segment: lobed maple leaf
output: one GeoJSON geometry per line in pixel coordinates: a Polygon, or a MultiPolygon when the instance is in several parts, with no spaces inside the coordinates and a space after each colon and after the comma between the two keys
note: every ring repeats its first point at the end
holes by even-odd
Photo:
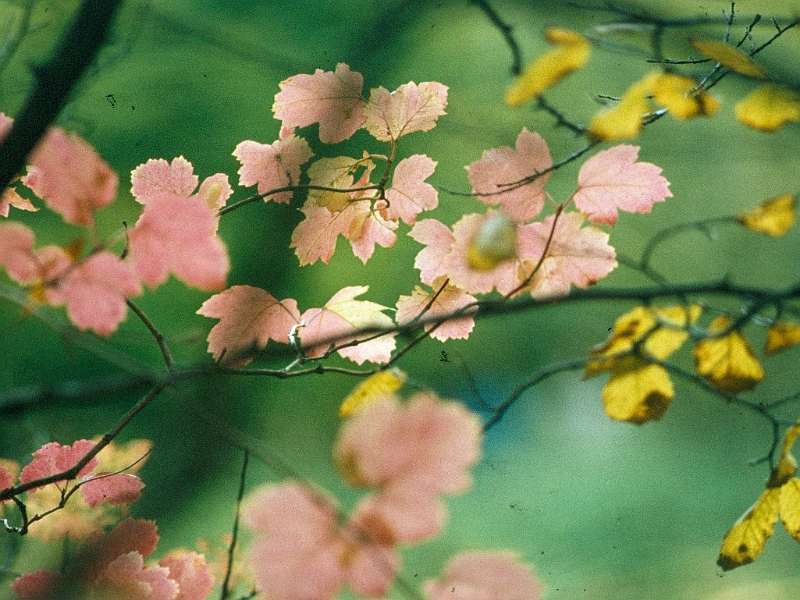
{"type": "Polygon", "coordinates": [[[364,128],[379,141],[396,141],[404,135],[417,131],[428,131],[434,127],[439,116],[444,115],[447,104],[448,87],[438,82],[423,82],[418,85],[412,81],[397,88],[393,93],[382,87],[372,89],[369,100],[364,108],[365,121],[364,128]]]}
{"type": "Polygon", "coordinates": [[[669,182],[660,174],[662,169],[650,163],[637,162],[639,147],[628,145],[619,145],[600,152],[585,162],[580,169],[578,177],[579,188],[573,196],[575,206],[586,215],[591,222],[611,225],[615,224],[619,210],[639,213],[650,212],[654,203],[663,201],[673,195],[669,190],[669,182]]]}
{"type": "Polygon", "coordinates": [[[100,472],[82,479],[81,492],[83,498],[90,507],[96,507],[106,501],[113,505],[130,504],[138,500],[141,496],[141,489],[146,485],[135,475],[123,473],[111,474],[100,472]]]}
{"type": "MultiPolygon", "coordinates": [[[[33,460],[22,469],[19,479],[23,484],[68,470],[75,466],[96,444],[89,440],[79,440],[70,445],[63,446],[56,442],[47,443],[33,453],[33,460]]],[[[95,456],[79,471],[78,476],[88,475],[98,464],[99,460],[95,456]]]]}
{"type": "Polygon", "coordinates": [[[90,226],[94,223],[93,211],[111,203],[115,198],[119,181],[118,176],[99,156],[92,146],[76,135],[67,133],[61,128],[55,127],[49,129],[45,136],[36,147],[31,155],[28,173],[21,181],[45,201],[49,207],[60,214],[68,223],[90,226]]]}
{"type": "MultiPolygon", "coordinates": [[[[307,141],[291,133],[282,136],[280,139],[269,145],[247,140],[238,144],[233,154],[241,164],[238,173],[240,177],[240,185],[247,187],[257,184],[258,194],[264,194],[270,190],[292,185],[297,185],[300,180],[300,166],[306,163],[313,155],[307,141]]],[[[265,202],[271,199],[279,203],[289,203],[293,195],[293,191],[284,191],[264,197],[265,202]]]]}
{"type": "Polygon", "coordinates": [[[365,264],[373,254],[376,244],[384,248],[392,247],[398,238],[394,232],[398,227],[398,222],[386,219],[381,215],[380,202],[377,209],[373,210],[370,203],[362,202],[355,202],[350,205],[356,213],[345,235],[349,240],[354,253],[365,264]],[[358,207],[362,208],[358,212],[358,207]]]}
{"type": "MultiPolygon", "coordinates": [[[[449,284],[443,276],[435,279],[432,285],[434,292],[430,292],[416,285],[411,296],[401,295],[397,303],[396,321],[400,325],[411,323],[420,316],[427,318],[445,317],[476,302],[475,298],[454,285],[449,284]]],[[[429,323],[424,326],[426,331],[432,331],[431,337],[443,341],[450,339],[467,339],[474,327],[474,316],[465,316],[455,319],[451,319],[439,324],[429,323]]]]}
{"type": "Polygon", "coordinates": [[[192,164],[181,155],[168,162],[164,159],[151,159],[135,168],[131,173],[131,181],[132,185],[131,192],[135,199],[142,204],[147,204],[149,198],[160,195],[165,192],[177,198],[184,198],[190,196],[198,186],[199,180],[198,176],[194,174],[192,164]]]}
{"type": "Polygon", "coordinates": [[[425,155],[416,154],[400,161],[395,168],[392,177],[392,186],[385,191],[388,206],[381,211],[382,217],[387,220],[396,221],[401,219],[409,225],[414,225],[417,217],[422,211],[434,209],[438,204],[438,192],[432,185],[424,181],[433,173],[437,163],[425,155]]]}
{"type": "Polygon", "coordinates": [[[38,277],[39,266],[34,257],[33,251],[35,239],[34,231],[20,223],[11,222],[9,223],[0,223],[0,267],[5,268],[11,278],[22,284],[30,283],[38,277]]]}
{"type": "Polygon", "coordinates": [[[334,72],[327,72],[317,69],[313,75],[301,74],[290,77],[280,83],[280,91],[276,96],[272,108],[275,118],[281,120],[285,126],[304,127],[319,122],[319,139],[324,143],[337,143],[349,138],[361,127],[365,119],[363,110],[365,103],[361,95],[363,84],[363,76],[359,73],[351,71],[348,65],[339,62],[334,72]]]}
{"type": "Polygon", "coordinates": [[[416,223],[408,234],[414,240],[426,246],[416,256],[414,266],[420,270],[420,277],[422,282],[431,285],[436,278],[446,274],[445,265],[445,259],[451,251],[455,240],[451,231],[446,225],[435,219],[424,219],[416,223]]]}
{"type": "Polygon", "coordinates": [[[173,600],[205,600],[211,593],[214,583],[214,579],[204,555],[193,552],[179,551],[171,553],[159,561],[159,566],[168,569],[170,579],[176,582],[178,586],[178,593],[173,600]]]}
{"type": "Polygon", "coordinates": [[[214,295],[203,303],[196,313],[207,317],[221,319],[210,331],[207,340],[209,344],[208,350],[219,363],[228,366],[244,366],[252,360],[254,352],[264,349],[270,339],[282,343],[288,343],[290,331],[300,320],[300,314],[297,308],[297,303],[293,298],[279,301],[266,291],[250,286],[234,286],[221,293],[214,295]]]}
{"type": "Polygon", "coordinates": [[[466,166],[470,183],[481,202],[491,206],[500,205],[504,213],[515,222],[523,223],[535,218],[543,209],[545,196],[544,188],[551,174],[546,171],[552,167],[552,160],[546,143],[540,135],[523,128],[516,140],[515,149],[505,146],[484,151],[481,159],[466,166]],[[520,186],[508,186],[531,176],[537,173],[545,173],[528,184],[520,186]]]}

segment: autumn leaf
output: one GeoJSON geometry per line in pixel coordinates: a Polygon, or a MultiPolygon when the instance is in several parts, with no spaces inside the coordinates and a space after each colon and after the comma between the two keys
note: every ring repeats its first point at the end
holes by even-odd
{"type": "Polygon", "coordinates": [[[518,556],[512,552],[500,551],[465,551],[453,556],[446,565],[444,574],[439,580],[426,580],[422,588],[427,600],[480,600],[489,599],[538,600],[542,597],[543,586],[533,574],[529,566],[521,563],[518,556]]]}
{"type": "Polygon", "coordinates": [[[590,52],[590,45],[588,40],[577,32],[553,27],[545,29],[544,35],[547,41],[557,47],[540,56],[530,63],[523,72],[506,91],[505,102],[508,106],[517,107],[538,96],[546,90],[554,85],[567,75],[583,67],[588,60],[590,52]]]}
{"type": "Polygon", "coordinates": [[[181,155],[169,162],[164,159],[151,159],[135,168],[131,173],[131,179],[132,185],[131,192],[135,199],[142,204],[147,204],[148,199],[153,196],[157,196],[165,192],[177,198],[189,197],[197,187],[199,182],[198,176],[194,174],[192,164],[181,155]]]}
{"type": "Polygon", "coordinates": [[[289,332],[301,320],[295,299],[277,300],[269,293],[259,288],[248,286],[234,286],[221,293],[214,295],[204,302],[197,313],[210,318],[221,319],[211,330],[208,336],[208,350],[217,362],[224,365],[241,367],[252,361],[254,353],[264,349],[270,339],[283,344],[289,343],[289,332]]]}
{"type": "Polygon", "coordinates": [[[540,134],[523,129],[516,139],[515,149],[505,146],[484,151],[481,159],[467,166],[468,177],[478,200],[490,206],[499,206],[510,219],[520,223],[527,222],[539,215],[544,205],[545,195],[544,188],[549,179],[552,160],[546,143],[540,134]],[[538,173],[544,173],[526,185],[510,185],[532,176],[538,173]]]}
{"type": "Polygon", "coordinates": [[[397,141],[400,137],[416,131],[427,131],[435,127],[438,117],[444,115],[447,104],[448,87],[436,82],[423,82],[418,85],[410,81],[391,93],[382,86],[371,90],[370,98],[364,109],[365,120],[364,128],[379,141],[397,141]]]}
{"type": "Polygon", "coordinates": [[[780,516],[786,530],[795,540],[800,541],[800,479],[793,477],[786,482],[780,489],[780,499],[779,510],[780,516]]]}
{"type": "Polygon", "coordinates": [[[765,355],[771,355],[783,350],[794,346],[800,344],[800,324],[794,322],[782,321],[776,321],[768,328],[764,351],[765,355]]]}
{"type": "MultiPolygon", "coordinates": [[[[241,186],[249,187],[256,184],[259,195],[271,190],[298,184],[300,180],[300,166],[306,163],[313,155],[307,141],[293,134],[290,134],[268,145],[249,140],[238,143],[233,154],[241,164],[238,171],[241,186]]],[[[293,191],[284,191],[264,197],[265,202],[271,199],[279,203],[289,203],[293,195],[293,191]]]]}
{"type": "Polygon", "coordinates": [[[414,225],[419,214],[424,211],[436,208],[438,204],[438,191],[430,184],[424,181],[433,174],[437,163],[425,155],[416,154],[402,160],[397,165],[393,173],[391,187],[386,190],[386,196],[389,206],[381,210],[382,217],[387,220],[397,221],[401,219],[409,225],[414,225]]]}
{"type": "Polygon", "coordinates": [[[650,73],[630,86],[616,104],[601,110],[592,117],[587,129],[587,135],[597,140],[612,141],[635,138],[643,128],[643,117],[651,111],[648,99],[658,78],[661,73],[650,73]]]}
{"type": "Polygon", "coordinates": [[[724,571],[753,562],[763,551],[766,541],[774,533],[774,526],[778,516],[781,488],[767,488],[756,502],[734,525],[724,537],[717,563],[724,571]]]}
{"type": "Polygon", "coordinates": [[[322,158],[312,163],[307,172],[310,185],[324,187],[341,189],[345,191],[336,191],[315,189],[310,189],[308,193],[308,199],[305,206],[321,206],[326,208],[333,214],[341,211],[355,198],[350,192],[346,191],[354,185],[354,179],[357,175],[361,183],[367,183],[375,165],[366,151],[361,158],[352,158],[347,156],[329,157],[322,158]]]}
{"type": "Polygon", "coordinates": [[[761,131],[770,132],[775,131],[786,124],[800,120],[800,96],[793,91],[776,84],[768,83],[758,87],[737,103],[734,109],[737,120],[742,124],[761,131]]]}
{"type": "Polygon", "coordinates": [[[797,200],[794,195],[786,194],[763,202],[755,208],[737,215],[737,221],[748,228],[755,231],[776,237],[784,235],[794,226],[796,219],[796,206],[797,200]]]}
{"type": "Polygon", "coordinates": [[[392,394],[400,389],[408,378],[404,372],[396,368],[386,370],[377,372],[367,378],[357,386],[344,400],[340,406],[339,416],[346,417],[353,416],[365,406],[383,396],[392,394]]]}
{"type": "Polygon", "coordinates": [[[637,213],[650,212],[654,203],[663,201],[672,195],[669,189],[669,183],[661,174],[662,168],[647,162],[637,162],[639,147],[628,145],[619,145],[600,152],[586,161],[581,167],[578,177],[579,188],[573,196],[575,206],[586,215],[590,222],[614,225],[618,215],[618,210],[637,213]]]}
{"type": "Polygon", "coordinates": [[[124,473],[111,474],[100,472],[82,479],[81,492],[83,498],[90,507],[96,507],[106,501],[113,505],[129,504],[141,498],[141,489],[146,485],[135,475],[124,473]]]}
{"type": "MultiPolygon", "coordinates": [[[[87,453],[95,447],[95,443],[89,440],[79,440],[70,445],[62,445],[56,442],[49,442],[33,453],[33,460],[22,469],[19,479],[23,484],[68,470],[75,466],[87,453]]],[[[78,472],[78,476],[88,475],[98,464],[98,457],[94,457],[78,472]]]]}
{"type": "Polygon", "coordinates": [[[767,484],[767,488],[781,487],[791,479],[797,472],[798,467],[797,462],[791,451],[794,444],[800,434],[800,425],[796,424],[786,429],[784,434],[778,462],[772,472],[767,484]]]}
{"type": "Polygon", "coordinates": [[[281,91],[276,95],[272,108],[275,118],[283,121],[284,125],[303,127],[319,122],[319,139],[324,143],[331,144],[340,142],[352,136],[364,123],[364,101],[361,95],[363,84],[363,76],[359,73],[351,71],[348,65],[339,62],[334,72],[325,72],[317,68],[313,75],[302,74],[293,76],[279,83],[281,91]]]}
{"type": "Polygon", "coordinates": [[[431,285],[437,277],[445,275],[445,259],[449,254],[455,240],[449,227],[435,219],[425,219],[417,222],[408,234],[414,240],[426,246],[417,255],[413,266],[420,270],[420,277],[422,282],[431,285]]]}
{"type": "MultiPolygon", "coordinates": [[[[478,301],[475,298],[457,287],[448,283],[445,277],[440,277],[433,281],[433,291],[430,292],[416,285],[411,296],[401,295],[397,303],[396,321],[400,325],[408,324],[420,317],[433,319],[450,315],[457,311],[478,301]]],[[[443,322],[437,326],[433,323],[429,323],[424,326],[425,331],[432,331],[430,336],[443,342],[449,339],[467,339],[474,327],[474,316],[464,316],[443,322]]]]}
{"type": "Polygon", "coordinates": [[[22,284],[32,283],[39,275],[39,266],[34,256],[33,250],[35,241],[35,236],[33,231],[22,223],[11,222],[7,223],[0,223],[0,267],[4,267],[11,278],[22,284]]]}
{"type": "Polygon", "coordinates": [[[689,43],[703,56],[717,62],[726,68],[730,70],[745,76],[757,79],[766,79],[768,76],[766,69],[754,61],[739,49],[726,43],[712,40],[694,38],[690,38],[689,43]]]}
{"type": "Polygon", "coordinates": [[[517,256],[517,226],[502,212],[493,212],[486,217],[471,239],[467,251],[467,261],[470,268],[479,271],[491,271],[501,263],[517,256]]]}
{"type": "Polygon", "coordinates": [[[611,377],[604,387],[602,393],[605,412],[612,419],[638,424],[660,419],[666,411],[674,395],[674,388],[666,370],[660,365],[652,364],[635,357],[628,357],[617,361],[611,371],[611,377]]]}
{"type": "MultiPolygon", "coordinates": [[[[764,371],[747,341],[738,331],[734,330],[721,337],[713,337],[698,341],[694,353],[697,372],[720,389],[734,394],[751,389],[764,378],[764,371]]],[[[722,316],[714,320],[708,328],[709,334],[716,334],[727,329],[731,325],[730,317],[722,316]]]]}
{"type": "Polygon", "coordinates": [[[8,217],[10,213],[10,208],[13,207],[24,211],[35,212],[39,210],[36,206],[32,204],[30,200],[20,195],[13,187],[8,187],[0,196],[0,216],[8,217]]]}
{"type": "Polygon", "coordinates": [[[653,100],[659,105],[665,107],[674,118],[681,120],[690,119],[699,115],[708,116],[717,111],[720,106],[720,102],[705,91],[694,78],[688,76],[670,72],[664,72],[653,81],[653,100]]]}

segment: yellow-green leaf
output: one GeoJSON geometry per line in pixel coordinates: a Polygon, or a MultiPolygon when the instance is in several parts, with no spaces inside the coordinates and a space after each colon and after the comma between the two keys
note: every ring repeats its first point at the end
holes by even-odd
{"type": "Polygon", "coordinates": [[[772,83],[768,83],[758,87],[735,105],[735,115],[738,121],[745,125],[761,131],[771,132],[778,129],[787,123],[800,120],[800,96],[786,88],[772,83]]]}
{"type": "Polygon", "coordinates": [[[675,73],[663,73],[655,80],[652,92],[654,101],[661,106],[667,108],[673,117],[680,120],[685,120],[700,115],[708,116],[714,113],[720,106],[720,102],[704,90],[699,88],[697,80],[691,77],[675,73]]]}
{"type": "Polygon", "coordinates": [[[724,537],[717,563],[722,569],[726,571],[754,561],[763,551],[766,541],[774,533],[774,525],[778,517],[781,488],[768,488],[762,494],[755,504],[737,521],[724,537]]]}
{"type": "Polygon", "coordinates": [[[674,388],[665,369],[661,366],[647,363],[635,357],[630,357],[619,362],[619,366],[613,370],[609,380],[603,389],[602,396],[606,414],[613,419],[638,424],[661,419],[674,395],[674,388]]]}
{"type": "Polygon", "coordinates": [[[587,131],[590,138],[609,141],[614,141],[636,137],[642,129],[644,116],[651,110],[648,98],[652,93],[653,86],[660,73],[650,73],[630,86],[615,105],[601,110],[591,118],[587,131]]]}
{"type": "MultiPolygon", "coordinates": [[[[764,372],[752,349],[746,340],[739,332],[734,330],[721,337],[700,340],[695,347],[694,354],[697,372],[720,389],[734,394],[751,389],[764,378],[764,372]]],[[[722,316],[712,322],[708,330],[710,334],[721,332],[730,326],[730,317],[722,316]]]]}
{"type": "Polygon", "coordinates": [[[788,533],[796,540],[800,542],[800,479],[792,478],[783,485],[780,490],[780,499],[779,510],[781,519],[788,533]]]}
{"type": "Polygon", "coordinates": [[[777,237],[785,234],[794,226],[796,219],[796,197],[789,194],[767,200],[750,210],[737,215],[737,221],[751,230],[777,237]]]}
{"type": "Polygon", "coordinates": [[[467,254],[470,267],[476,270],[492,270],[501,262],[515,257],[517,241],[517,227],[503,212],[493,212],[483,224],[470,242],[467,254]]]}
{"type": "Polygon", "coordinates": [[[690,44],[703,56],[719,63],[723,66],[730,70],[749,77],[757,79],[766,79],[768,76],[766,69],[754,61],[748,56],[738,49],[726,43],[712,40],[694,38],[689,40],[690,44]]]}
{"type": "Polygon", "coordinates": [[[372,375],[359,384],[345,399],[341,405],[339,411],[340,416],[351,416],[375,400],[398,391],[406,380],[406,374],[398,368],[393,368],[378,372],[372,375]]]}
{"type": "Polygon", "coordinates": [[[520,106],[543,93],[547,89],[554,85],[564,77],[585,65],[589,57],[590,47],[588,40],[581,35],[573,31],[556,28],[548,28],[545,32],[546,39],[552,44],[556,45],[555,49],[547,52],[530,63],[519,77],[514,81],[505,94],[505,101],[508,106],[515,107],[520,106]]]}
{"type": "Polygon", "coordinates": [[[771,355],[788,348],[800,344],[800,324],[784,321],[776,321],[769,327],[764,351],[765,355],[771,355]]]}

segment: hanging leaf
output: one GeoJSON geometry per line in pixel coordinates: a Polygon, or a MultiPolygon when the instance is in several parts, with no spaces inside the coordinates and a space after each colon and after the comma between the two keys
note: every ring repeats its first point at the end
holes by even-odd
{"type": "Polygon", "coordinates": [[[800,121],[800,97],[795,92],[771,82],[758,87],[735,105],[735,116],[740,123],[761,131],[770,132],[775,131],[787,123],[800,121]]]}
{"type": "MultiPolygon", "coordinates": [[[[698,342],[694,352],[697,372],[717,387],[727,392],[734,394],[751,389],[764,378],[764,372],[752,349],[744,337],[739,332],[734,330],[721,337],[705,339],[698,342]]],[[[708,328],[709,335],[718,333],[728,328],[731,323],[730,318],[725,315],[714,320],[708,328]]]]}
{"type": "Polygon", "coordinates": [[[612,419],[638,424],[661,419],[674,395],[674,388],[666,370],[659,365],[651,364],[636,357],[628,357],[617,362],[617,366],[612,370],[611,377],[603,389],[602,394],[605,412],[612,419]]]}
{"type": "Polygon", "coordinates": [[[660,75],[659,73],[650,73],[630,86],[616,104],[597,113],[591,118],[587,131],[588,136],[597,140],[615,141],[637,137],[643,126],[643,117],[649,113],[651,109],[648,98],[651,94],[655,83],[660,75]]]}
{"type": "Polygon", "coordinates": [[[654,82],[653,91],[653,100],[659,105],[667,108],[673,117],[680,120],[686,120],[700,115],[708,116],[717,111],[720,106],[720,102],[700,87],[698,82],[694,78],[676,73],[666,72],[657,77],[654,82]]]}
{"type": "Polygon", "coordinates": [[[724,571],[753,562],[763,551],[766,541],[774,533],[774,525],[777,520],[781,493],[781,488],[767,488],[756,502],[734,525],[724,537],[717,563],[724,571]]]}
{"type": "Polygon", "coordinates": [[[701,55],[719,63],[726,68],[745,76],[757,79],[768,79],[768,74],[765,68],[751,59],[750,57],[738,49],[726,43],[707,39],[691,38],[689,42],[701,55]]]}
{"type": "Polygon", "coordinates": [[[387,395],[391,395],[402,387],[407,377],[402,370],[395,368],[377,372],[360,383],[343,401],[339,410],[339,415],[343,417],[353,416],[365,406],[378,399],[387,395]]]}
{"type": "Polygon", "coordinates": [[[764,351],[765,355],[771,355],[788,348],[800,344],[800,324],[784,321],[777,321],[769,326],[764,351]]]}
{"type": "Polygon", "coordinates": [[[776,237],[786,234],[795,224],[796,216],[795,212],[796,206],[796,196],[786,194],[763,202],[753,209],[736,215],[737,221],[748,228],[755,231],[776,237]]]}

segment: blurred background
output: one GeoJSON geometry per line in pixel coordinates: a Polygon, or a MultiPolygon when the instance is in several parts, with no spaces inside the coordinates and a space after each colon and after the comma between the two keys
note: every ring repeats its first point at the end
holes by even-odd
{"type": "MultiPolygon", "coordinates": [[[[394,88],[409,81],[440,81],[449,87],[449,107],[435,129],[402,139],[400,154],[426,153],[439,163],[430,182],[447,190],[470,191],[463,167],[479,158],[484,149],[513,144],[522,127],[542,133],[556,161],[582,147],[583,141],[532,108],[506,109],[501,98],[511,79],[512,52],[482,11],[468,0],[302,0],[263,2],[252,0],[129,0],[123,7],[110,42],[57,121],[88,139],[120,175],[120,200],[98,214],[101,237],[135,221],[140,208],[131,197],[129,171],[151,158],[187,157],[201,179],[221,171],[238,183],[233,148],[245,138],[272,144],[280,127],[269,111],[281,79],[344,63],[364,75],[365,87],[394,88]]],[[[585,381],[575,372],[555,377],[529,391],[486,437],[472,492],[450,501],[450,521],[445,536],[405,552],[405,575],[412,583],[439,574],[448,556],[463,548],[514,548],[533,565],[546,585],[546,598],[638,598],[767,599],[795,598],[800,584],[800,548],[779,525],[756,564],[724,574],[715,564],[723,534],[760,494],[768,472],[747,464],[768,452],[772,430],[752,414],[678,381],[675,400],[661,421],[638,427],[605,418],[600,397],[604,377],[585,381]]],[[[359,380],[332,374],[285,380],[225,377],[188,382],[160,397],[124,431],[120,439],[151,438],[155,448],[141,474],[147,486],[132,514],[158,520],[161,553],[230,532],[242,455],[199,412],[256,438],[261,450],[280,457],[301,474],[330,489],[348,507],[358,497],[339,481],[329,454],[338,426],[337,406],[359,380]]],[[[732,107],[754,84],[731,76],[713,90],[724,106],[713,118],[682,123],[666,118],[647,128],[638,140],[640,159],[661,165],[675,195],[648,215],[622,215],[610,241],[623,255],[637,257],[653,233],[672,224],[735,213],[800,187],[797,124],[767,135],[736,124],[732,107]]],[[[501,401],[518,385],[548,364],[583,356],[633,304],[595,303],[548,307],[480,322],[468,341],[425,342],[398,364],[416,381],[473,406],[501,401]]],[[[301,213],[273,202],[251,204],[223,218],[219,230],[233,257],[229,283],[260,286],[278,298],[295,297],[302,309],[321,305],[344,285],[370,285],[368,299],[391,307],[420,280],[412,262],[420,246],[400,231],[395,248],[379,249],[365,267],[342,239],[332,262],[299,268],[288,241],[301,213]]],[[[0,353],[0,390],[119,376],[139,362],[159,368],[161,357],[147,330],[131,315],[115,336],[93,349],[0,301],[3,347],[0,353]]],[[[701,281],[727,276],[738,283],[779,288],[798,282],[800,239],[796,230],[777,241],[733,227],[718,227],[710,238],[691,231],[658,249],[652,263],[673,282],[701,281]]],[[[103,433],[132,405],[139,393],[118,393],[69,403],[41,404],[0,414],[0,456],[23,462],[46,441],[71,442],[103,433]]],[[[77,1],[0,1],[0,42],[6,59],[0,72],[0,110],[14,117],[31,87],[30,66],[45,59],[76,8],[77,1]],[[29,5],[33,7],[26,35],[15,38],[29,5]]],[[[647,48],[644,39],[633,32],[594,52],[588,66],[546,96],[571,119],[582,124],[598,109],[597,94],[620,95],[630,83],[653,68],[635,48],[647,48]]],[[[204,337],[215,322],[194,314],[207,296],[173,280],[136,302],[163,332],[180,365],[210,364],[204,337]]],[[[490,3],[513,29],[525,63],[547,48],[542,29],[552,24],[582,31],[623,17],[559,2],[497,0],[490,3]]],[[[758,44],[775,32],[767,17],[787,19],[800,10],[798,2],[739,0],[732,38],[737,40],[757,12],[766,17],[753,33],[758,44]]],[[[777,80],[800,83],[800,29],[789,31],[758,56],[777,80]]],[[[767,379],[751,398],[767,400],[798,389],[797,353],[789,352],[766,361],[767,379]]],[[[649,1],[625,5],[665,17],[716,16],[732,9],[729,1],[649,1]]],[[[15,572],[40,568],[45,548],[7,533],[0,542],[0,563],[15,572]]],[[[36,229],[38,244],[70,242],[77,231],[45,211],[12,215],[36,229]]],[[[722,39],[722,23],[674,30],[666,35],[665,53],[674,59],[690,56],[689,34],[722,39]]],[[[335,149],[318,145],[313,127],[303,131],[319,157],[382,150],[363,130],[335,149]]],[[[431,215],[451,225],[464,213],[483,210],[475,200],[440,192],[440,207],[431,215]]],[[[560,202],[575,190],[578,164],[556,172],[546,188],[560,202]]],[[[601,286],[645,284],[643,277],[621,266],[601,286]]],[[[252,460],[248,488],[280,477],[252,460]]],[[[250,196],[251,189],[238,188],[229,203],[250,196]]],[[[753,327],[751,339],[760,346],[764,332],[753,327]]],[[[691,367],[689,348],[675,358],[691,367]]],[[[278,366],[284,363],[261,359],[257,366],[278,366]]]]}

